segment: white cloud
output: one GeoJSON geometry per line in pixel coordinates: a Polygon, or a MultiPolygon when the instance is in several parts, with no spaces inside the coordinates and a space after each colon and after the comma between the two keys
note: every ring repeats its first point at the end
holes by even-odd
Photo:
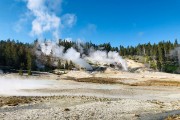
{"type": "Polygon", "coordinates": [[[46,3],[49,9],[51,9],[53,11],[57,12],[61,12],[62,10],[62,6],[63,0],[47,0],[47,3],[46,3]]]}
{"type": "Polygon", "coordinates": [[[41,12],[41,10],[44,6],[44,0],[26,0],[27,4],[27,7],[32,11],[36,11],[36,13],[39,9],[41,12]]]}
{"type": "MultiPolygon", "coordinates": [[[[30,35],[33,36],[40,38],[44,38],[42,37],[47,33],[51,33],[53,39],[58,39],[61,37],[59,37],[62,29],[64,29],[68,27],[72,27],[76,22],[77,18],[76,15],[72,14],[68,14],[62,15],[62,17],[57,15],[57,11],[61,11],[62,7],[61,8],[63,0],[22,0],[22,1],[27,3],[28,12],[26,13],[29,13],[33,19],[31,22],[32,27],[31,30],[30,35]]],[[[15,29],[18,33],[22,28],[21,23],[27,18],[22,17],[17,23],[15,26],[15,29]]]]}
{"type": "Polygon", "coordinates": [[[16,22],[13,28],[13,30],[17,32],[17,33],[21,32],[23,28],[22,24],[27,20],[22,18],[20,20],[16,22]]]}
{"type": "Polygon", "coordinates": [[[85,28],[80,31],[80,34],[87,36],[85,35],[91,35],[97,32],[97,26],[94,24],[89,23],[85,28]]]}
{"type": "Polygon", "coordinates": [[[23,32],[23,29],[25,25],[28,21],[28,20],[32,19],[29,17],[31,16],[30,13],[26,12],[26,13],[22,15],[18,21],[14,24],[13,29],[15,32],[20,33],[22,30],[23,32]]]}
{"type": "Polygon", "coordinates": [[[88,31],[92,32],[96,32],[97,28],[98,27],[94,24],[88,24],[87,29],[88,31]]]}
{"type": "Polygon", "coordinates": [[[47,1],[43,0],[27,0],[27,7],[33,15],[35,18],[32,22],[32,29],[30,34],[33,36],[39,36],[37,37],[43,36],[44,31],[45,32],[49,32],[52,31],[53,36],[56,40],[57,39],[59,38],[58,34],[60,25],[61,24],[61,20],[57,15],[56,17],[55,13],[50,12],[49,8],[47,7],[45,3],[47,1]]]}
{"type": "Polygon", "coordinates": [[[67,26],[68,27],[72,27],[74,24],[75,26],[75,24],[77,20],[77,16],[73,14],[66,14],[62,16],[62,21],[63,25],[67,26]]]}

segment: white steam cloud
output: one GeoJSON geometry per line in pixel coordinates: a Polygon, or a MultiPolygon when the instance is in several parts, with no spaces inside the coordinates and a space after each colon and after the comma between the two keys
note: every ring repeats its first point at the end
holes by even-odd
{"type": "Polygon", "coordinates": [[[36,52],[38,56],[42,54],[48,55],[53,57],[65,60],[70,61],[70,60],[77,65],[78,65],[82,68],[84,68],[87,70],[91,70],[93,69],[89,63],[86,61],[90,61],[94,63],[99,63],[103,65],[106,64],[112,64],[122,66],[123,70],[127,71],[128,70],[126,61],[121,58],[123,57],[119,56],[119,53],[114,51],[111,51],[107,53],[106,51],[102,51],[98,50],[96,51],[93,49],[92,48],[89,52],[89,55],[85,56],[87,55],[83,54],[84,53],[83,49],[80,43],[77,43],[79,51],[78,53],[74,48],[72,48],[68,49],[64,54],[64,47],[62,46],[60,46],[55,43],[50,41],[45,41],[47,42],[39,43],[40,51],[39,50],[37,51],[36,52]]]}
{"type": "Polygon", "coordinates": [[[64,56],[65,59],[69,59],[70,60],[76,64],[83,68],[86,68],[88,70],[92,70],[92,68],[84,59],[80,58],[80,53],[75,50],[76,49],[71,48],[69,49],[68,49],[64,56]]]}
{"type": "Polygon", "coordinates": [[[76,15],[72,14],[66,14],[61,17],[57,16],[56,13],[58,10],[56,9],[61,9],[62,1],[63,0],[23,0],[27,3],[27,7],[31,15],[33,15],[34,18],[32,22],[32,29],[30,33],[33,36],[37,36],[42,39],[43,39],[43,35],[46,33],[51,33],[53,37],[55,40],[59,39],[60,29],[68,27],[72,27],[76,22],[76,15]]]}
{"type": "MultiPolygon", "coordinates": [[[[22,93],[23,93],[24,90],[37,89],[49,88],[58,83],[54,82],[56,81],[50,80],[52,81],[48,80],[43,80],[27,79],[26,80],[24,79],[16,78],[12,77],[14,78],[7,77],[9,78],[5,77],[1,77],[0,80],[0,95],[20,95],[22,91],[22,93]]],[[[27,94],[28,93],[24,94],[21,95],[25,96],[30,95],[29,93],[27,94]]]]}
{"type": "Polygon", "coordinates": [[[123,70],[127,71],[128,70],[126,61],[121,58],[123,57],[119,56],[119,53],[114,51],[111,51],[107,53],[106,51],[102,51],[98,50],[99,51],[91,51],[89,57],[87,57],[88,60],[96,62],[100,64],[121,64],[123,68],[123,70]]]}
{"type": "Polygon", "coordinates": [[[58,38],[60,22],[61,22],[59,17],[58,17],[53,13],[50,12],[48,8],[47,6],[46,8],[45,2],[47,1],[43,0],[27,0],[27,7],[32,13],[35,18],[32,22],[32,29],[31,34],[35,36],[42,36],[43,33],[48,31],[52,31],[55,38],[58,38]]]}
{"type": "Polygon", "coordinates": [[[40,50],[42,51],[36,51],[37,55],[41,55],[42,54],[38,52],[41,52],[46,55],[52,55],[52,56],[57,58],[66,60],[70,61],[70,60],[77,65],[78,65],[83,68],[86,68],[88,70],[92,70],[92,68],[85,60],[80,57],[80,53],[78,52],[73,48],[68,49],[65,54],[63,51],[64,51],[64,47],[62,46],[60,46],[53,42],[49,41],[47,42],[43,43],[45,42],[39,44],[40,50]]]}
{"type": "Polygon", "coordinates": [[[180,47],[176,47],[174,50],[170,51],[170,56],[173,57],[174,57],[178,58],[179,64],[180,66],[180,47]]]}
{"type": "Polygon", "coordinates": [[[66,14],[62,16],[62,23],[64,26],[71,27],[76,23],[77,19],[76,15],[72,14],[66,14]]]}

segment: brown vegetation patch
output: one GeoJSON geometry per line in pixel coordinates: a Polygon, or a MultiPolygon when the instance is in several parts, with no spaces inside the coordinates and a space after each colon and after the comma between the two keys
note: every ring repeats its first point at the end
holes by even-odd
{"type": "Polygon", "coordinates": [[[167,81],[169,80],[165,81],[153,80],[150,80],[142,82],[139,83],[131,84],[131,86],[180,86],[180,82],[178,81],[169,81],[171,80],[167,81]]]}
{"type": "Polygon", "coordinates": [[[93,83],[106,84],[118,84],[119,82],[119,84],[122,82],[118,81],[122,79],[116,78],[108,78],[94,77],[90,77],[88,78],[81,78],[75,79],[75,81],[80,82],[88,82],[93,83]]]}
{"type": "Polygon", "coordinates": [[[33,100],[31,98],[23,97],[0,97],[0,107],[8,105],[6,106],[16,106],[20,104],[27,104],[32,102],[33,100]]]}
{"type": "MultiPolygon", "coordinates": [[[[7,106],[15,106],[28,104],[33,103],[39,103],[48,101],[53,100],[71,101],[79,101],[81,100],[85,102],[88,101],[111,101],[122,100],[118,98],[100,98],[96,97],[80,96],[69,96],[63,95],[65,96],[41,96],[43,97],[39,96],[40,97],[36,96],[22,97],[0,97],[0,107],[7,106]]],[[[68,109],[65,109],[65,111],[68,111],[68,109]]]]}
{"type": "Polygon", "coordinates": [[[79,78],[78,78],[69,77],[65,79],[69,80],[73,80],[77,82],[85,82],[92,83],[107,84],[120,84],[132,86],[180,86],[180,82],[179,81],[163,80],[149,80],[141,82],[133,83],[126,83],[123,81],[128,80],[130,79],[126,78],[109,78],[95,77],[79,78]]]}
{"type": "Polygon", "coordinates": [[[180,115],[173,115],[175,116],[170,116],[164,120],[180,120],[180,115]]]}

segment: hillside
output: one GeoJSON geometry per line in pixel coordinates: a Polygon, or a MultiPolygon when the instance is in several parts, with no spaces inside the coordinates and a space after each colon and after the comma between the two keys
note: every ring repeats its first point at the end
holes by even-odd
{"type": "Polygon", "coordinates": [[[37,40],[32,44],[26,44],[9,40],[5,41],[0,41],[0,48],[1,52],[0,57],[0,68],[5,71],[8,70],[13,69],[21,71],[24,70],[28,70],[29,74],[31,74],[31,71],[48,71],[50,72],[55,69],[67,69],[65,70],[80,69],[91,70],[96,69],[97,66],[101,67],[106,66],[113,66],[117,68],[117,69],[128,70],[127,64],[124,59],[125,58],[133,60],[140,63],[145,65],[136,64],[128,60],[130,66],[130,70],[134,70],[131,67],[143,67],[145,66],[156,71],[166,72],[171,73],[179,73],[180,70],[179,65],[179,56],[180,51],[177,40],[173,43],[169,41],[165,42],[161,42],[152,45],[151,43],[145,44],[140,44],[135,47],[126,47],[120,46],[120,48],[116,47],[112,47],[110,43],[106,43],[98,45],[91,43],[92,42],[80,43],[63,40],[59,40],[59,44],[51,41],[40,42],[37,40]]]}

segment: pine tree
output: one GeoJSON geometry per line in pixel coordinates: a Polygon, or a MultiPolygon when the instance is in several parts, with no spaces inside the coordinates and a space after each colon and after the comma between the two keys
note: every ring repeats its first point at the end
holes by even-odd
{"type": "Polygon", "coordinates": [[[23,76],[21,75],[23,75],[24,63],[21,63],[19,73],[19,75],[23,76]]]}
{"type": "Polygon", "coordinates": [[[71,70],[73,69],[74,65],[72,61],[70,61],[69,64],[68,69],[71,70]]]}
{"type": "Polygon", "coordinates": [[[28,75],[32,75],[32,70],[31,72],[32,66],[32,57],[30,51],[28,51],[27,54],[27,65],[28,75]]]}
{"type": "Polygon", "coordinates": [[[58,69],[61,69],[62,65],[61,64],[61,60],[58,60],[58,69]]]}
{"type": "Polygon", "coordinates": [[[67,60],[65,64],[65,69],[68,69],[69,65],[67,60]]]}
{"type": "Polygon", "coordinates": [[[178,47],[178,41],[179,40],[175,39],[174,46],[174,48],[178,47]]]}

